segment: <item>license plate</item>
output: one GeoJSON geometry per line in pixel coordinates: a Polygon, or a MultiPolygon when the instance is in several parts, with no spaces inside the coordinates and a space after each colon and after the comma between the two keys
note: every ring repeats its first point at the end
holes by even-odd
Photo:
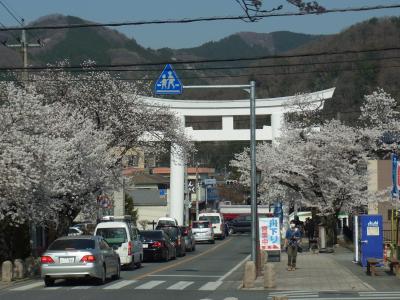
{"type": "Polygon", "coordinates": [[[63,264],[74,263],[75,259],[74,257],[61,257],[59,258],[60,264],[63,264]]]}
{"type": "Polygon", "coordinates": [[[148,248],[148,244],[143,244],[143,248],[148,248]]]}

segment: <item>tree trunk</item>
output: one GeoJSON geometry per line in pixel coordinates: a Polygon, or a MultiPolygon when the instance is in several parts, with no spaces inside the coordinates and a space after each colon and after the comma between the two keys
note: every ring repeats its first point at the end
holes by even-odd
{"type": "Polygon", "coordinates": [[[325,217],[326,228],[327,244],[328,247],[333,247],[336,243],[337,245],[337,214],[335,213],[325,217]]]}

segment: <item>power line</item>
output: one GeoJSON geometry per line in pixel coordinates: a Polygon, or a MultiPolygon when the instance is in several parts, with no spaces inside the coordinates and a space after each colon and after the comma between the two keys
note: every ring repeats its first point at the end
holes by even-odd
{"type": "MultiPolygon", "coordinates": [[[[22,27],[26,30],[33,30],[44,29],[48,30],[61,29],[87,28],[102,27],[106,26],[109,27],[132,26],[159,24],[180,24],[211,21],[234,20],[244,20],[248,19],[248,15],[242,15],[238,16],[225,16],[203,17],[195,18],[173,19],[161,20],[139,21],[116,22],[102,23],[91,23],[75,24],[53,25],[31,26],[22,27]]],[[[377,10],[396,8],[400,8],[400,4],[395,4],[391,5],[385,5],[369,6],[349,8],[328,9],[324,11],[300,12],[277,13],[257,14],[256,17],[261,19],[273,17],[305,16],[308,15],[319,15],[333,13],[340,13],[355,12],[377,10]]],[[[0,31],[22,30],[20,27],[8,27],[6,28],[0,28],[0,31]]]]}
{"type": "MultiPolygon", "coordinates": [[[[181,80],[188,79],[207,79],[230,78],[239,78],[243,77],[247,78],[253,76],[286,76],[302,74],[327,73],[326,74],[334,72],[347,71],[355,71],[367,69],[383,69],[400,68],[400,65],[385,65],[381,66],[367,66],[359,67],[343,68],[339,68],[328,70],[321,70],[299,71],[294,72],[290,71],[287,72],[263,73],[233,74],[231,75],[227,74],[206,76],[190,76],[180,77],[181,80]]],[[[152,78],[148,78],[139,77],[135,78],[113,78],[113,80],[124,81],[136,81],[140,82],[153,81],[156,79],[152,78]]],[[[102,80],[100,79],[92,79],[78,78],[73,80],[68,80],[72,82],[91,81],[97,82],[102,80]]],[[[31,82],[40,81],[48,81],[50,82],[55,81],[59,81],[59,79],[44,79],[40,79],[32,80],[33,79],[23,80],[24,81],[33,81],[31,82]]],[[[17,81],[14,79],[6,79],[2,81],[17,81]]]]}
{"type": "MultiPolygon", "coordinates": [[[[394,59],[399,59],[400,56],[386,56],[388,57],[365,58],[354,59],[344,60],[328,61],[324,62],[309,62],[299,63],[277,64],[263,65],[235,66],[235,65],[216,67],[207,67],[185,68],[174,68],[175,71],[186,71],[184,72],[193,71],[211,71],[215,70],[252,69],[256,69],[290,67],[307,66],[336,64],[345,63],[363,62],[370,61],[378,61],[394,59]]],[[[104,68],[97,68],[95,69],[69,70],[75,72],[139,72],[155,72],[160,73],[160,69],[126,69],[104,68]]],[[[31,71],[36,71],[35,69],[31,71]]]]}
{"type": "Polygon", "coordinates": [[[207,63],[230,62],[249,61],[271,59],[279,59],[296,58],[334,55],[351,54],[355,54],[379,52],[392,51],[396,50],[400,50],[400,47],[386,47],[384,48],[365,49],[357,50],[329,51],[300,54],[282,55],[271,55],[254,57],[250,57],[219,59],[190,60],[180,61],[167,61],[151,63],[117,64],[110,64],[96,65],[88,67],[83,66],[79,65],[69,66],[31,66],[26,68],[20,67],[1,67],[0,71],[17,70],[58,70],[81,69],[85,69],[89,70],[106,68],[127,67],[150,66],[154,66],[170,64],[192,64],[207,63]]]}
{"type": "MultiPolygon", "coordinates": [[[[14,18],[17,22],[18,23],[22,26],[23,26],[23,18],[18,18],[4,2],[0,0],[0,5],[3,6],[10,15],[10,16],[14,18]]],[[[4,27],[3,29],[5,29],[4,27]]]]}

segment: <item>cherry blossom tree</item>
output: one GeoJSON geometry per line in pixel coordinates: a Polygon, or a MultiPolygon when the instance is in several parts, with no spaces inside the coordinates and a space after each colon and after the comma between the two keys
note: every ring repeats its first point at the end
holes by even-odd
{"type": "Polygon", "coordinates": [[[58,235],[64,233],[76,216],[82,212],[91,212],[96,206],[96,198],[106,188],[117,187],[121,178],[121,166],[120,161],[126,150],[139,148],[149,153],[155,154],[168,150],[170,143],[176,143],[184,152],[192,148],[186,139],[180,124],[167,108],[151,108],[142,100],[140,93],[145,91],[142,86],[121,80],[106,72],[96,72],[89,66],[83,74],[75,75],[62,70],[45,71],[34,76],[33,80],[21,86],[16,83],[1,83],[0,88],[0,220],[13,224],[29,222],[55,224],[58,235]]]}

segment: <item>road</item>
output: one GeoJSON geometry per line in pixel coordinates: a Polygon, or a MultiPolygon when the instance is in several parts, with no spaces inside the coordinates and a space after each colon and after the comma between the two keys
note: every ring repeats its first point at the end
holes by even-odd
{"type": "Polygon", "coordinates": [[[250,235],[234,235],[222,241],[217,241],[215,245],[203,244],[196,245],[196,252],[189,253],[184,257],[166,263],[162,262],[156,262],[144,263],[141,269],[125,270],[121,273],[121,280],[111,281],[102,286],[98,286],[92,281],[57,281],[54,287],[45,288],[41,280],[25,282],[7,289],[0,291],[0,299],[55,299],[59,300],[68,299],[80,300],[95,299],[147,299],[151,300],[170,299],[178,300],[182,299],[213,299],[266,299],[266,292],[242,291],[238,290],[243,275],[243,263],[250,255],[250,235]]]}

